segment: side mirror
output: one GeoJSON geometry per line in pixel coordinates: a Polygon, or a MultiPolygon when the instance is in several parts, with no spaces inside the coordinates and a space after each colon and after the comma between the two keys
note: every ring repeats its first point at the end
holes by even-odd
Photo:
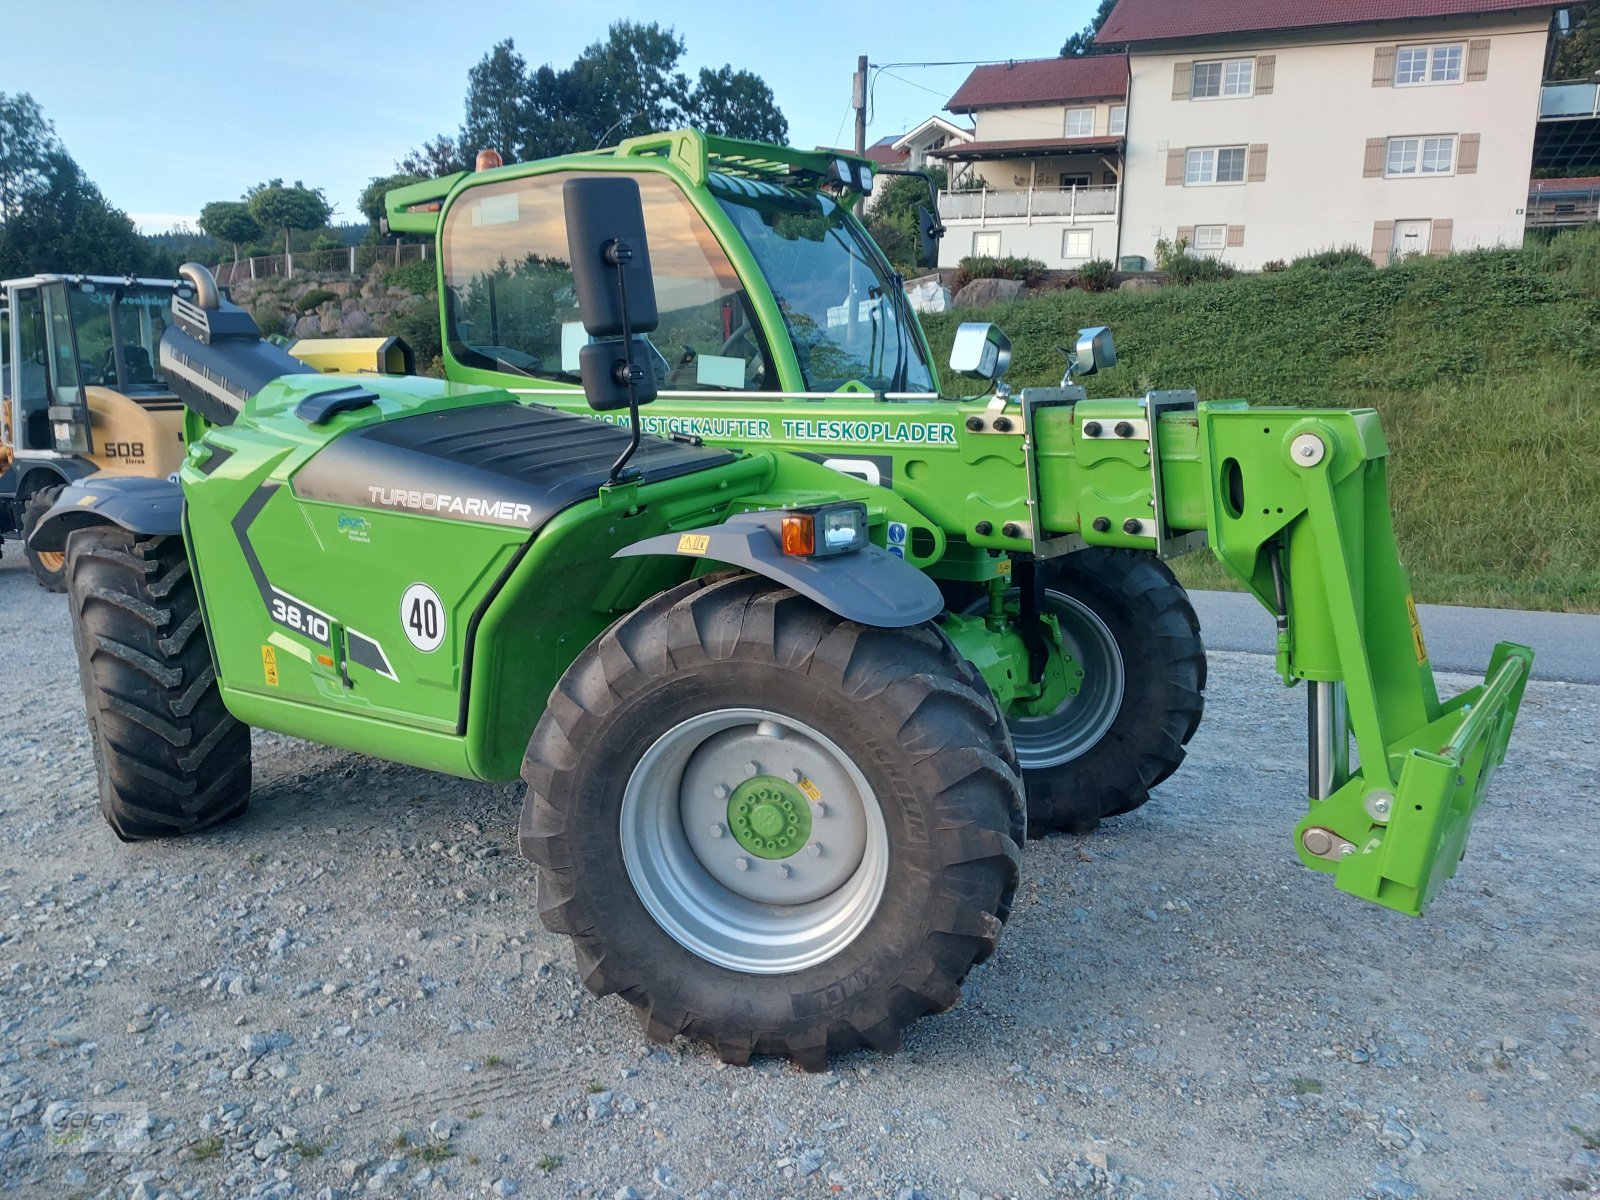
{"type": "Polygon", "coordinates": [[[939,238],[943,231],[936,221],[932,210],[927,204],[918,204],[917,209],[918,231],[917,265],[921,268],[935,268],[938,264],[939,238]]]}
{"type": "Polygon", "coordinates": [[[951,348],[949,363],[951,370],[968,378],[998,381],[1010,366],[1012,350],[1010,340],[995,324],[968,322],[959,326],[951,348]]]}
{"type": "Polygon", "coordinates": [[[1111,330],[1105,326],[1080,329],[1075,347],[1074,361],[1071,374],[1076,377],[1092,375],[1099,371],[1115,366],[1117,359],[1111,330]]]}
{"type": "Polygon", "coordinates": [[[635,363],[633,336],[654,330],[659,324],[640,193],[636,180],[623,176],[595,174],[567,180],[562,187],[570,260],[583,328],[594,341],[580,350],[579,368],[589,406],[599,412],[648,403],[657,394],[654,374],[635,363]]]}

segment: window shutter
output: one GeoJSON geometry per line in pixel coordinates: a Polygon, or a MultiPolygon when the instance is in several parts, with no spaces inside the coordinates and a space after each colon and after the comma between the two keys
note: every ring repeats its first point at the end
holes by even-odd
{"type": "Polygon", "coordinates": [[[1166,181],[1167,186],[1182,186],[1185,179],[1186,150],[1179,148],[1169,149],[1167,158],[1166,181]]]}
{"type": "Polygon", "coordinates": [[[1448,255],[1452,250],[1453,219],[1436,219],[1432,222],[1431,229],[1429,251],[1430,255],[1448,255]]]}
{"type": "Polygon", "coordinates": [[[1228,225],[1226,236],[1226,246],[1231,247],[1242,247],[1244,243],[1244,233],[1245,227],[1241,225],[1228,225]]]}
{"type": "Polygon", "coordinates": [[[1259,96],[1272,94],[1275,82],[1275,55],[1261,55],[1256,58],[1254,73],[1254,94],[1259,96]]]}
{"type": "Polygon", "coordinates": [[[1393,243],[1395,221],[1375,221],[1371,254],[1375,265],[1384,266],[1389,262],[1393,243]]]}
{"type": "Polygon", "coordinates": [[[1193,62],[1179,62],[1174,65],[1174,73],[1172,93],[1172,100],[1188,100],[1191,94],[1193,62]]]}
{"type": "Polygon", "coordinates": [[[1264,182],[1266,177],[1268,145],[1264,144],[1251,144],[1248,149],[1246,182],[1255,183],[1264,182]]]}
{"type": "Polygon", "coordinates": [[[1180,226],[1177,231],[1177,239],[1185,243],[1190,246],[1194,244],[1195,227],[1191,226],[1180,226]]]}
{"type": "Polygon", "coordinates": [[[1372,82],[1372,87],[1389,87],[1393,85],[1397,47],[1393,45],[1383,45],[1375,48],[1372,82]]]}
{"type": "Polygon", "coordinates": [[[1387,139],[1379,137],[1366,139],[1363,178],[1378,178],[1383,176],[1387,151],[1387,139]]]}
{"type": "Polygon", "coordinates": [[[1488,76],[1490,39],[1471,39],[1468,45],[1467,62],[1465,79],[1469,82],[1484,81],[1488,76]]]}
{"type": "Polygon", "coordinates": [[[1481,135],[1477,133],[1462,133],[1458,138],[1455,169],[1457,174],[1473,174],[1477,173],[1481,135]]]}

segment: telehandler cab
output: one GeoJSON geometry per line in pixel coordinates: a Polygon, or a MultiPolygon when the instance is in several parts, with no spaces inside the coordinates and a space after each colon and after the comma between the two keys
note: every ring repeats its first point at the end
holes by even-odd
{"type": "MultiPolygon", "coordinates": [[[[73,617],[105,816],[124,839],[187,833],[239,813],[248,801],[251,724],[477,780],[526,780],[520,846],[537,863],[540,916],[573,940],[585,983],[634,1004],[650,1037],[694,1036],[731,1061],[784,1053],[810,1069],[854,1045],[892,1051],[911,1020],[955,1003],[965,972],[990,954],[1011,907],[1027,820],[1020,767],[1045,822],[1099,815],[1050,789],[1090,756],[1131,802],[1176,762],[1198,716],[1204,668],[1192,613],[1160,557],[1207,544],[1276,617],[1282,677],[1306,681],[1312,728],[1310,809],[1294,833],[1300,859],[1351,893],[1416,914],[1455,868],[1490,776],[1503,757],[1533,655],[1513,644],[1495,649],[1486,684],[1440,703],[1388,521],[1382,436],[1373,411],[1263,409],[1176,393],[1090,402],[1076,385],[940,401],[923,339],[874,247],[835,196],[865,185],[865,162],[674,133],[649,145],[488,172],[391,194],[391,223],[442,219],[451,356],[479,355],[480,385],[319,375],[267,343],[197,266],[162,344],[162,362],[192,411],[180,491],[147,484],[139,510],[91,480],[68,491],[34,532],[37,547],[66,551],[73,617]],[[499,232],[532,239],[555,226],[564,240],[504,253],[499,232]]],[[[1010,349],[999,331],[976,325],[957,338],[955,367],[997,382],[1010,349]]],[[[1114,361],[1109,334],[1085,330],[1072,357],[1080,375],[1114,361]]]]}

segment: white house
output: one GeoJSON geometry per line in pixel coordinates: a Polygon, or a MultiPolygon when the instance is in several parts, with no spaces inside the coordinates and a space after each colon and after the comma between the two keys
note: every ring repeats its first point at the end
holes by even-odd
{"type": "Polygon", "coordinates": [[[1556,4],[1508,0],[1205,0],[1121,0],[1098,35],[1102,42],[1129,46],[1130,82],[1121,253],[1153,258],[1157,240],[1186,238],[1194,249],[1248,269],[1328,247],[1357,246],[1381,263],[1402,254],[1521,243],[1550,18],[1556,4]]]}
{"type": "Polygon", "coordinates": [[[976,123],[972,139],[930,150],[929,157],[950,167],[950,188],[939,204],[948,231],[941,244],[940,266],[952,266],[968,255],[1031,256],[1058,268],[1115,255],[1121,188],[1128,63],[1121,54],[1074,59],[1052,58],[977,67],[947,104],[952,112],[972,115],[976,123]]]}

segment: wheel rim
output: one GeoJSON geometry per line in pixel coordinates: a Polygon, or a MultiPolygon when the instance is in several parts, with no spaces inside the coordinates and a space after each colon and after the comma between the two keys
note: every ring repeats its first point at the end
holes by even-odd
{"type": "Polygon", "coordinates": [[[659,737],[642,756],[625,785],[620,821],[621,849],[630,881],[650,916],[680,945],[714,964],[745,973],[776,974],[802,970],[833,957],[858,937],[879,907],[887,878],[888,838],[881,807],[861,771],[833,741],[806,723],[764,708],[719,709],[684,721],[659,737]]]}
{"type": "Polygon", "coordinates": [[[65,552],[36,552],[36,558],[40,568],[44,571],[52,575],[60,573],[63,569],[65,564],[65,552]]]}
{"type": "MultiPolygon", "coordinates": [[[[1125,667],[1115,637],[1102,619],[1082,602],[1062,592],[1047,588],[1042,595],[1041,610],[1058,618],[1062,650],[1084,670],[1080,689],[1049,714],[1029,715],[1009,711],[1008,724],[1020,765],[1025,770],[1053,767],[1080,757],[1103,739],[1120,712],[1125,692],[1125,667]]],[[[988,601],[986,597],[967,608],[968,614],[988,612],[988,601]]],[[[1017,599],[1016,590],[1007,593],[1008,602],[1017,599]]]]}

